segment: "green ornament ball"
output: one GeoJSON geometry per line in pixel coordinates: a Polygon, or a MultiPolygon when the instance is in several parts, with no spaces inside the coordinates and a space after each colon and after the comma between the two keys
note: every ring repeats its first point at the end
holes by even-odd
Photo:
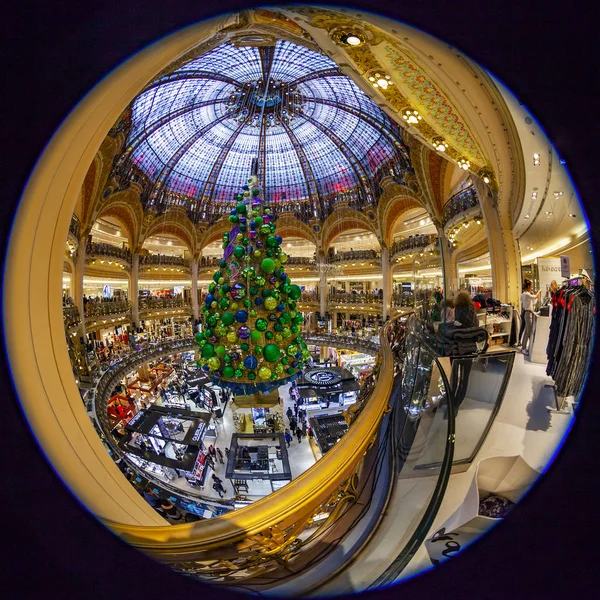
{"type": "Polygon", "coordinates": [[[266,240],[266,245],[271,248],[274,248],[278,246],[279,244],[275,236],[269,236],[266,240]]]}
{"type": "Polygon", "coordinates": [[[267,340],[271,340],[272,339],[274,335],[272,331],[266,331],[265,333],[265,337],[267,340]]]}
{"type": "Polygon", "coordinates": [[[235,373],[235,371],[233,367],[228,365],[224,367],[222,373],[224,378],[233,378],[235,373]]]}
{"type": "Polygon", "coordinates": [[[293,367],[289,367],[287,368],[287,372],[289,375],[293,375],[295,373],[295,369],[293,367]]]}
{"type": "Polygon", "coordinates": [[[260,258],[261,256],[262,255],[260,250],[255,250],[254,253],[254,257],[256,258],[260,258]]]}
{"type": "Polygon", "coordinates": [[[243,376],[243,372],[241,369],[237,368],[236,370],[235,368],[234,374],[236,378],[240,378],[243,376]]]}
{"type": "Polygon", "coordinates": [[[268,322],[264,319],[260,318],[256,321],[255,325],[256,329],[260,332],[262,332],[266,331],[268,327],[268,322]]]}
{"type": "Polygon", "coordinates": [[[222,298],[219,302],[219,306],[222,310],[226,310],[230,305],[230,300],[226,298],[222,298]]]}
{"type": "Polygon", "coordinates": [[[303,323],[304,319],[302,315],[300,314],[295,315],[292,320],[295,325],[300,325],[303,323]]]}
{"type": "Polygon", "coordinates": [[[253,380],[256,379],[256,373],[253,371],[249,371],[247,375],[247,376],[249,380],[253,380]]]}
{"type": "Polygon", "coordinates": [[[267,298],[271,296],[271,290],[265,288],[265,289],[262,290],[261,295],[265,298],[267,298]]]}
{"type": "Polygon", "coordinates": [[[207,341],[213,334],[213,332],[209,329],[205,329],[204,332],[204,336],[207,341]]]}
{"type": "Polygon", "coordinates": [[[256,295],[256,294],[258,291],[258,287],[254,285],[252,286],[250,286],[249,291],[251,295],[256,295]]]}
{"type": "Polygon", "coordinates": [[[225,355],[223,360],[226,364],[230,364],[232,361],[231,357],[229,355],[225,355]]]}
{"type": "Polygon", "coordinates": [[[290,290],[288,293],[289,297],[293,300],[295,300],[299,299],[301,295],[301,291],[300,287],[294,284],[290,286],[290,290]]]}
{"type": "Polygon", "coordinates": [[[275,270],[275,265],[274,261],[270,258],[266,258],[262,260],[261,265],[261,270],[266,273],[271,273],[275,270]]]}
{"type": "Polygon", "coordinates": [[[256,278],[256,282],[257,286],[261,287],[265,285],[266,281],[266,280],[263,276],[259,276],[256,278]]]}
{"type": "Polygon", "coordinates": [[[286,324],[290,323],[292,318],[289,312],[283,312],[279,317],[282,323],[286,324]]]}
{"type": "Polygon", "coordinates": [[[238,215],[245,215],[247,211],[247,206],[243,202],[239,202],[236,207],[236,211],[238,215]]]}
{"type": "Polygon", "coordinates": [[[295,355],[298,351],[299,350],[297,345],[295,344],[291,344],[286,348],[286,352],[289,358],[290,357],[294,357],[295,355]]]}
{"type": "Polygon", "coordinates": [[[263,219],[261,216],[257,216],[255,219],[256,226],[259,227],[263,225],[263,219]]]}
{"type": "Polygon", "coordinates": [[[255,309],[251,309],[249,312],[249,316],[252,318],[255,318],[257,315],[257,311],[255,309]]]}
{"type": "Polygon", "coordinates": [[[203,338],[203,337],[202,333],[199,332],[195,334],[195,339],[198,344],[203,338]]]}
{"type": "Polygon", "coordinates": [[[245,299],[243,302],[244,307],[249,308],[252,306],[252,303],[250,299],[245,299]]]}
{"type": "Polygon", "coordinates": [[[271,232],[269,225],[265,224],[260,227],[260,233],[265,236],[270,234],[271,232]]]}
{"type": "Polygon", "coordinates": [[[221,320],[224,325],[228,326],[234,323],[235,319],[235,317],[233,313],[230,312],[226,312],[221,316],[221,320]]]}
{"type": "Polygon", "coordinates": [[[284,371],[284,366],[281,364],[277,364],[275,368],[275,370],[278,374],[282,374],[284,371]]]}
{"type": "Polygon", "coordinates": [[[296,302],[292,301],[288,303],[290,310],[295,310],[297,305],[296,306],[296,302]]]}
{"type": "Polygon", "coordinates": [[[216,287],[215,283],[211,283],[210,285],[209,283],[208,290],[210,294],[211,292],[211,294],[215,291],[216,287]]]}
{"type": "Polygon", "coordinates": [[[231,343],[235,343],[237,340],[237,336],[236,332],[232,331],[227,334],[227,341],[231,343]]]}
{"type": "Polygon", "coordinates": [[[240,218],[236,215],[230,215],[228,219],[230,223],[237,223],[239,219],[240,218]]]}
{"type": "Polygon", "coordinates": [[[249,344],[245,343],[242,343],[240,346],[241,350],[245,352],[247,352],[249,349],[249,344]]]}
{"type": "Polygon", "coordinates": [[[274,331],[279,332],[283,331],[283,326],[280,324],[282,323],[275,323],[274,328],[273,326],[274,331]]]}
{"type": "Polygon", "coordinates": [[[274,338],[276,342],[281,342],[283,339],[282,335],[280,333],[276,333],[278,334],[275,334],[275,338],[274,338]]]}
{"type": "Polygon", "coordinates": [[[224,346],[220,345],[215,349],[216,354],[221,358],[223,358],[226,354],[226,349],[224,346]]]}
{"type": "Polygon", "coordinates": [[[294,325],[290,328],[290,329],[292,333],[298,333],[299,329],[298,326],[294,325]]]}
{"type": "Polygon", "coordinates": [[[284,356],[284,357],[281,358],[281,362],[283,365],[287,365],[289,361],[288,362],[288,358],[284,356]]]}
{"type": "Polygon", "coordinates": [[[214,356],[214,347],[211,343],[207,343],[203,346],[202,351],[202,357],[208,359],[214,356]]]}
{"type": "Polygon", "coordinates": [[[259,345],[258,345],[254,347],[254,352],[255,350],[256,354],[261,355],[263,352],[263,347],[259,345]]]}
{"type": "Polygon", "coordinates": [[[250,338],[253,343],[259,343],[262,337],[261,332],[256,330],[252,330],[250,337],[250,338]]]}
{"type": "Polygon", "coordinates": [[[245,252],[245,250],[243,246],[236,246],[233,252],[233,253],[236,258],[240,258],[244,256],[245,252]]]}
{"type": "Polygon", "coordinates": [[[269,362],[275,362],[279,359],[280,355],[280,350],[278,346],[274,344],[268,344],[264,347],[263,354],[265,360],[269,362]]]}
{"type": "Polygon", "coordinates": [[[221,278],[222,275],[220,270],[214,273],[212,278],[215,283],[218,282],[219,278],[221,278]]]}
{"type": "Polygon", "coordinates": [[[289,329],[285,329],[282,331],[282,335],[284,339],[289,339],[291,336],[291,332],[289,329]]]}

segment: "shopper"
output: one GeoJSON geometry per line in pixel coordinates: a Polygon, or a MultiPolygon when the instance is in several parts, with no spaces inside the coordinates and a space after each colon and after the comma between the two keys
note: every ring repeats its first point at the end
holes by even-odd
{"type": "Polygon", "coordinates": [[[288,418],[289,421],[291,421],[294,413],[293,412],[291,407],[288,407],[286,414],[288,418]]]}
{"type": "Polygon", "coordinates": [[[286,429],[284,435],[287,446],[287,448],[290,448],[291,443],[292,439],[293,439],[289,430],[290,429],[286,429]]]}
{"type": "Polygon", "coordinates": [[[208,449],[208,452],[210,456],[213,460],[213,462],[216,457],[216,452],[215,447],[211,444],[208,449]]]}
{"type": "Polygon", "coordinates": [[[229,459],[230,451],[230,450],[227,446],[225,449],[225,454],[227,458],[228,459],[229,459]]]}
{"type": "Polygon", "coordinates": [[[302,431],[301,427],[297,427],[296,432],[297,437],[298,441],[298,443],[301,443],[302,439],[302,431]]]}
{"type": "Polygon", "coordinates": [[[297,419],[296,417],[292,417],[292,418],[290,421],[290,427],[291,431],[295,431],[297,426],[297,419]]]}
{"type": "Polygon", "coordinates": [[[225,493],[225,490],[222,484],[222,480],[214,474],[212,475],[213,483],[213,488],[219,495],[221,499],[225,493]]]}
{"type": "Polygon", "coordinates": [[[535,302],[540,294],[541,290],[538,290],[534,295],[533,290],[533,286],[531,281],[527,280],[527,286],[521,296],[522,314],[523,312],[525,323],[525,329],[522,344],[522,351],[524,355],[529,356],[529,349],[528,347],[532,332],[534,315],[533,310],[535,302]]]}
{"type": "MultiPolygon", "coordinates": [[[[521,320],[517,346],[522,346],[522,338],[524,333],[525,327],[525,313],[522,307],[521,314],[521,320]]],[[[522,289],[522,293],[525,293],[528,287],[531,282],[529,279],[524,279],[522,289]]]]}
{"type": "Polygon", "coordinates": [[[220,448],[217,447],[216,450],[219,460],[221,464],[225,464],[224,463],[223,453],[220,448]]]}
{"type": "MultiPolygon", "coordinates": [[[[459,407],[465,398],[468,386],[468,382],[473,360],[469,358],[462,359],[458,358],[456,368],[452,370],[451,385],[454,397],[454,415],[457,415],[459,407]]],[[[465,290],[460,290],[454,299],[454,318],[459,327],[466,329],[471,328],[477,328],[479,325],[474,305],[469,293],[465,290]]]]}

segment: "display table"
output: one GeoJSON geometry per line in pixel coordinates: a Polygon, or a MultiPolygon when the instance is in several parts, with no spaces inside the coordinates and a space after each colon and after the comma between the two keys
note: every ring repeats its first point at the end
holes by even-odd
{"type": "Polygon", "coordinates": [[[535,313],[536,315],[533,337],[530,347],[529,358],[530,362],[541,364],[547,364],[547,359],[546,350],[548,342],[550,329],[551,316],[540,316],[539,313],[535,313]]]}

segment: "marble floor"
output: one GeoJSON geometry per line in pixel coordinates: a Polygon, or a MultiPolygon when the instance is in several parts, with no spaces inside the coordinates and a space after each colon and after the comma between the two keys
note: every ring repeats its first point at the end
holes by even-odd
{"type": "MultiPolygon", "coordinates": [[[[545,365],[532,363],[520,353],[516,353],[513,370],[502,405],[484,442],[467,471],[451,475],[441,506],[427,537],[433,534],[450,517],[463,501],[480,461],[488,457],[521,455],[530,466],[542,473],[561,445],[573,418],[569,415],[550,413],[546,407],[554,403],[552,392],[544,385],[552,382],[545,374],[545,365]]],[[[437,482],[437,476],[419,476],[407,463],[403,479],[399,479],[393,497],[387,510],[386,520],[371,542],[354,563],[351,569],[329,583],[326,593],[351,593],[363,589],[385,570],[392,559],[401,553],[428,506],[437,482]]],[[[422,545],[397,581],[408,578],[432,568],[426,548],[422,545]]],[[[482,409],[474,404],[462,406],[457,419],[457,428],[462,417],[462,426],[468,426],[480,418],[482,409]]],[[[444,421],[441,414],[436,414],[434,426],[439,428],[444,421]]],[[[468,435],[463,434],[455,440],[458,448],[463,437],[469,445],[468,435]]],[[[439,448],[432,456],[440,456],[439,448]]]]}

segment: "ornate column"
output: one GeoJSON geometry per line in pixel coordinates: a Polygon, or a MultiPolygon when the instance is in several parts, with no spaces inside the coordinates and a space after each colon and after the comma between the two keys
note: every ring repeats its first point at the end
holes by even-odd
{"type": "Polygon", "coordinates": [[[83,285],[87,244],[88,232],[86,232],[79,238],[77,257],[74,265],[73,282],[73,296],[75,304],[79,312],[81,320],[78,330],[78,338],[81,338],[85,344],[86,331],[85,326],[85,309],[83,299],[83,285]]]}
{"type": "Polygon", "coordinates": [[[509,302],[517,306],[519,301],[520,273],[520,256],[510,224],[510,215],[499,215],[497,195],[478,177],[473,178],[483,215],[489,247],[494,297],[504,302],[509,302]]]}
{"type": "Polygon", "coordinates": [[[191,270],[191,301],[192,311],[194,323],[194,329],[195,331],[195,326],[199,318],[198,288],[198,268],[200,256],[199,255],[192,257],[191,270]]]}
{"type": "Polygon", "coordinates": [[[325,260],[325,256],[320,251],[317,257],[317,266],[319,274],[319,284],[318,291],[319,289],[320,316],[323,320],[325,318],[327,301],[327,264],[325,260]]]}
{"type": "Polygon", "coordinates": [[[132,323],[136,328],[140,326],[139,311],[139,249],[132,252],[132,260],[130,276],[129,297],[131,304],[132,323]]]}
{"type": "Polygon", "coordinates": [[[393,278],[392,273],[392,269],[390,263],[389,250],[386,246],[382,246],[381,250],[382,272],[382,277],[383,281],[382,286],[382,291],[383,301],[382,312],[383,320],[385,321],[390,313],[391,309],[391,295],[393,278]]]}

